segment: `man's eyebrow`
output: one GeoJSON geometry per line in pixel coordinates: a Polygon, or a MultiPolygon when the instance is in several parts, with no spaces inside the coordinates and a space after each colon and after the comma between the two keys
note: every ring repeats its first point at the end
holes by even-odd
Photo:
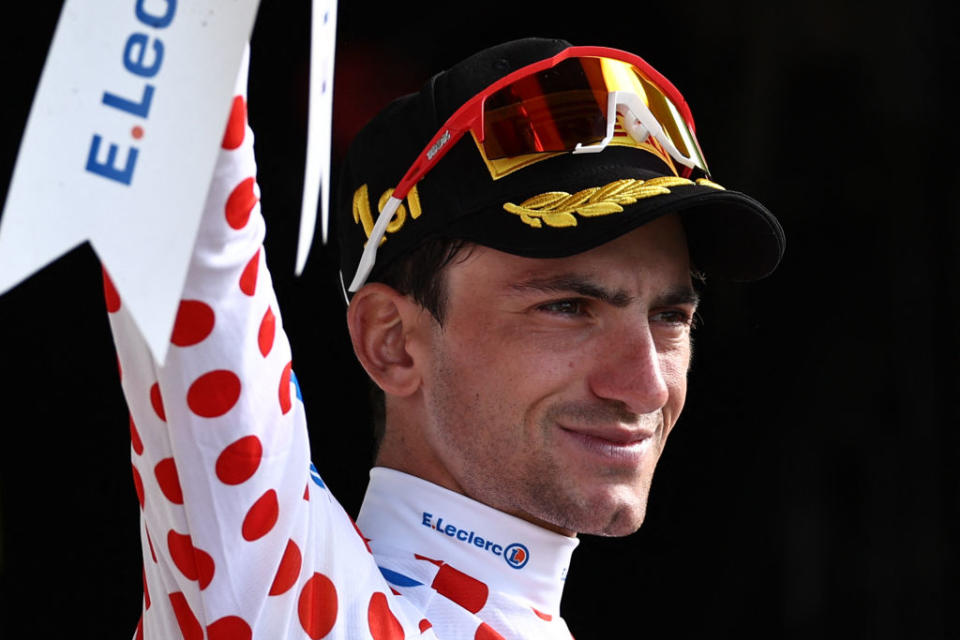
{"type": "Polygon", "coordinates": [[[540,278],[534,278],[511,284],[510,288],[519,293],[531,292],[529,291],[548,293],[573,293],[585,297],[593,298],[617,307],[624,307],[632,301],[633,297],[622,290],[613,291],[603,287],[585,276],[569,274],[540,278]]]}
{"type": "Polygon", "coordinates": [[[658,296],[655,302],[655,306],[671,306],[680,305],[698,307],[700,302],[700,295],[691,287],[682,286],[670,289],[658,296]]]}
{"type": "MultiPolygon", "coordinates": [[[[580,275],[567,274],[542,278],[534,278],[511,284],[509,288],[519,293],[531,292],[556,293],[572,293],[585,297],[592,298],[619,308],[628,306],[635,298],[622,289],[613,290],[606,288],[587,277],[580,275]]],[[[699,296],[692,286],[676,286],[658,295],[655,302],[656,306],[689,305],[696,307],[699,303],[699,296]]]]}

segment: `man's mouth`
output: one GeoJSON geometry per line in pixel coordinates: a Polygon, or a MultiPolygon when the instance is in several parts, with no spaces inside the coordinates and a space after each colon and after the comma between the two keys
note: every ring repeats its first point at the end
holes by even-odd
{"type": "Polygon", "coordinates": [[[657,430],[644,427],[617,425],[610,426],[568,427],[561,426],[560,429],[564,437],[575,446],[590,453],[607,459],[611,462],[619,462],[629,464],[637,464],[655,439],[657,430]]]}

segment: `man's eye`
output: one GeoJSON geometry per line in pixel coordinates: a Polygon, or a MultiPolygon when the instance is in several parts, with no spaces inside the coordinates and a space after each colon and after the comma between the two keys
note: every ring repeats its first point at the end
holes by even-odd
{"type": "Polygon", "coordinates": [[[665,310],[652,315],[651,320],[668,324],[679,325],[691,325],[693,320],[692,316],[687,312],[680,310],[665,310]]]}
{"type": "Polygon", "coordinates": [[[543,304],[538,307],[539,310],[561,315],[581,315],[584,311],[584,304],[582,300],[572,299],[566,299],[543,304]]]}

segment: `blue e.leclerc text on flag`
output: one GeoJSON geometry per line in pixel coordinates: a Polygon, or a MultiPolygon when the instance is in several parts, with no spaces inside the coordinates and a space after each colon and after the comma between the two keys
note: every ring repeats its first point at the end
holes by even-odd
{"type": "Polygon", "coordinates": [[[0,294],[85,240],[93,246],[158,363],[164,360],[198,227],[235,91],[247,80],[243,62],[259,0],[95,0],[65,0],[26,125],[0,223],[0,294]]]}
{"type": "MultiPolygon", "coordinates": [[[[145,79],[153,78],[160,71],[164,54],[164,43],[157,35],[135,31],[128,36],[123,49],[122,58],[123,67],[130,73],[145,79]]],[[[128,185],[131,183],[139,151],[137,147],[131,145],[127,151],[126,160],[121,168],[117,167],[118,144],[109,142],[105,161],[98,160],[103,137],[95,132],[92,138],[85,169],[100,176],[128,185]]],[[[102,104],[144,120],[148,118],[155,90],[155,85],[144,81],[141,94],[134,100],[105,90],[102,97],[102,104]]],[[[164,29],[169,27],[176,13],[177,0],[164,0],[160,13],[154,13],[146,7],[144,0],[137,0],[135,7],[136,18],[143,26],[153,29],[164,29]]],[[[142,127],[134,129],[134,138],[142,136],[142,127]]]]}

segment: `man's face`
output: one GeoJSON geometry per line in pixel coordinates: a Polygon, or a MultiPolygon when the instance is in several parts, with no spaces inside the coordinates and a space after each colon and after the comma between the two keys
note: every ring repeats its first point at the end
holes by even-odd
{"type": "Polygon", "coordinates": [[[446,313],[442,326],[433,322],[419,356],[429,364],[423,368],[424,437],[436,469],[422,476],[435,477],[483,503],[560,531],[622,536],[636,530],[643,521],[653,471],[668,436],[683,407],[691,352],[690,331],[696,304],[685,237],[677,216],[666,216],[588,252],[561,259],[527,259],[480,247],[448,267],[446,313]]]}

